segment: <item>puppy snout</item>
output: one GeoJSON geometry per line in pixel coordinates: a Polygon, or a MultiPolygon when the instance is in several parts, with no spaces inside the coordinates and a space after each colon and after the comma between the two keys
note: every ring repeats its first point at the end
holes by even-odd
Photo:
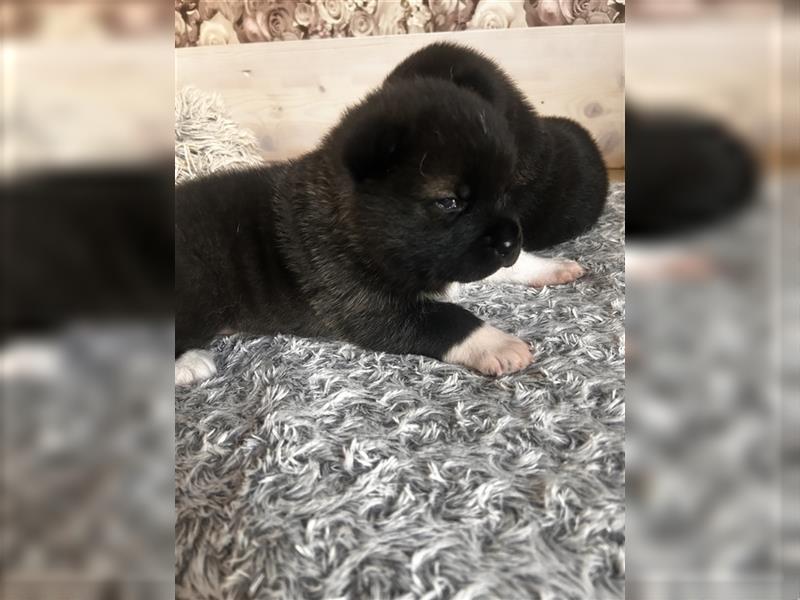
{"type": "Polygon", "coordinates": [[[501,260],[503,266],[509,266],[515,263],[519,255],[521,244],[521,234],[519,225],[514,221],[509,219],[505,219],[494,225],[486,234],[484,238],[487,244],[496,254],[501,260]]]}
{"type": "Polygon", "coordinates": [[[502,256],[506,256],[511,253],[514,245],[514,240],[510,239],[501,239],[496,241],[495,250],[502,256]]]}

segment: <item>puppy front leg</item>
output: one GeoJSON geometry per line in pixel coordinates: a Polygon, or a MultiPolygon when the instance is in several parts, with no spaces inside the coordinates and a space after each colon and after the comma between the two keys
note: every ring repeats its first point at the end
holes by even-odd
{"type": "Polygon", "coordinates": [[[532,363],[533,357],[529,344],[515,336],[501,331],[490,325],[484,323],[466,338],[452,346],[441,359],[447,362],[466,366],[486,375],[497,376],[518,371],[532,363]]]}
{"type": "Polygon", "coordinates": [[[518,371],[532,363],[533,357],[529,344],[514,336],[485,323],[460,306],[448,303],[425,301],[414,307],[394,313],[372,314],[349,324],[352,341],[373,349],[396,353],[409,353],[425,355],[454,364],[462,365],[486,375],[497,376],[518,371]]]}

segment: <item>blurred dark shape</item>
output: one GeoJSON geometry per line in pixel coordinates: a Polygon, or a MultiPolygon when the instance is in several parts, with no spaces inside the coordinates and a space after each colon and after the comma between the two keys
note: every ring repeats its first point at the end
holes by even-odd
{"type": "Polygon", "coordinates": [[[0,260],[0,335],[0,408],[3,418],[0,525],[4,549],[0,557],[0,598],[172,598],[173,514],[173,329],[171,321],[173,289],[173,161],[161,160],[145,164],[126,163],[111,167],[94,164],[27,171],[1,183],[3,233],[0,260]]]}
{"type": "Polygon", "coordinates": [[[0,319],[0,405],[3,421],[0,526],[3,533],[3,552],[0,556],[0,597],[17,598],[170,598],[173,543],[172,387],[173,205],[173,161],[160,160],[145,164],[126,163],[111,167],[95,164],[28,171],[0,183],[3,232],[0,260],[0,298],[4,307],[0,319]]]}
{"type": "Polygon", "coordinates": [[[108,167],[91,166],[29,173],[0,184],[4,225],[3,251],[0,260],[0,279],[4,308],[0,322],[4,336],[25,332],[43,332],[76,319],[169,318],[172,312],[173,276],[173,164],[165,160],[149,164],[108,167]]]}
{"type": "Polygon", "coordinates": [[[748,146],[722,124],[710,118],[679,110],[643,111],[629,103],[626,107],[626,237],[633,239],[673,236],[717,224],[753,203],[758,179],[758,165],[748,146]]]}

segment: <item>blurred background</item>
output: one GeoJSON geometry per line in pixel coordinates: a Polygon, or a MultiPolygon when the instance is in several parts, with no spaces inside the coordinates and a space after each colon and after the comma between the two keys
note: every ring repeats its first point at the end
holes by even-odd
{"type": "MultiPolygon", "coordinates": [[[[646,600],[798,598],[800,565],[800,211],[797,200],[800,187],[800,25],[795,1],[638,0],[624,13],[625,2],[612,3],[626,22],[628,233],[628,408],[627,597],[646,600]]],[[[165,598],[173,596],[173,349],[170,301],[172,282],[172,160],[174,75],[175,13],[186,14],[184,2],[7,0],[0,7],[2,46],[2,175],[0,293],[3,299],[0,380],[2,470],[0,474],[0,596],[7,598],[165,598]]],[[[524,0],[525,15],[575,15],[571,1],[524,0]]]]}
{"type": "Polygon", "coordinates": [[[0,3],[0,35],[2,39],[2,125],[0,129],[1,185],[0,322],[0,399],[2,427],[0,485],[0,597],[10,599],[173,598],[173,338],[170,306],[173,286],[172,239],[173,56],[171,3],[124,1],[61,2],[14,0],[0,3]]]}
{"type": "Polygon", "coordinates": [[[640,599],[795,599],[800,591],[800,450],[798,388],[800,381],[800,280],[798,276],[798,157],[800,153],[797,4],[763,1],[641,0],[628,6],[626,30],[626,177],[628,185],[626,210],[627,348],[626,374],[627,546],[626,597],[640,599]]]}

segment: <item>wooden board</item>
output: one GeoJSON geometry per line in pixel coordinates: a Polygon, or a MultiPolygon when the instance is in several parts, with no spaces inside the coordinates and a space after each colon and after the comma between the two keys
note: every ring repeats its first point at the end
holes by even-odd
{"type": "Polygon", "coordinates": [[[624,167],[624,96],[623,25],[582,26],[525,28],[502,30],[262,43],[176,49],[176,86],[192,85],[204,91],[220,92],[233,118],[256,133],[268,160],[277,160],[295,156],[313,147],[338,118],[343,110],[381,82],[391,69],[411,52],[434,41],[451,40],[474,47],[498,61],[528,96],[541,114],[565,116],[579,121],[593,134],[611,168],[624,167]]]}

